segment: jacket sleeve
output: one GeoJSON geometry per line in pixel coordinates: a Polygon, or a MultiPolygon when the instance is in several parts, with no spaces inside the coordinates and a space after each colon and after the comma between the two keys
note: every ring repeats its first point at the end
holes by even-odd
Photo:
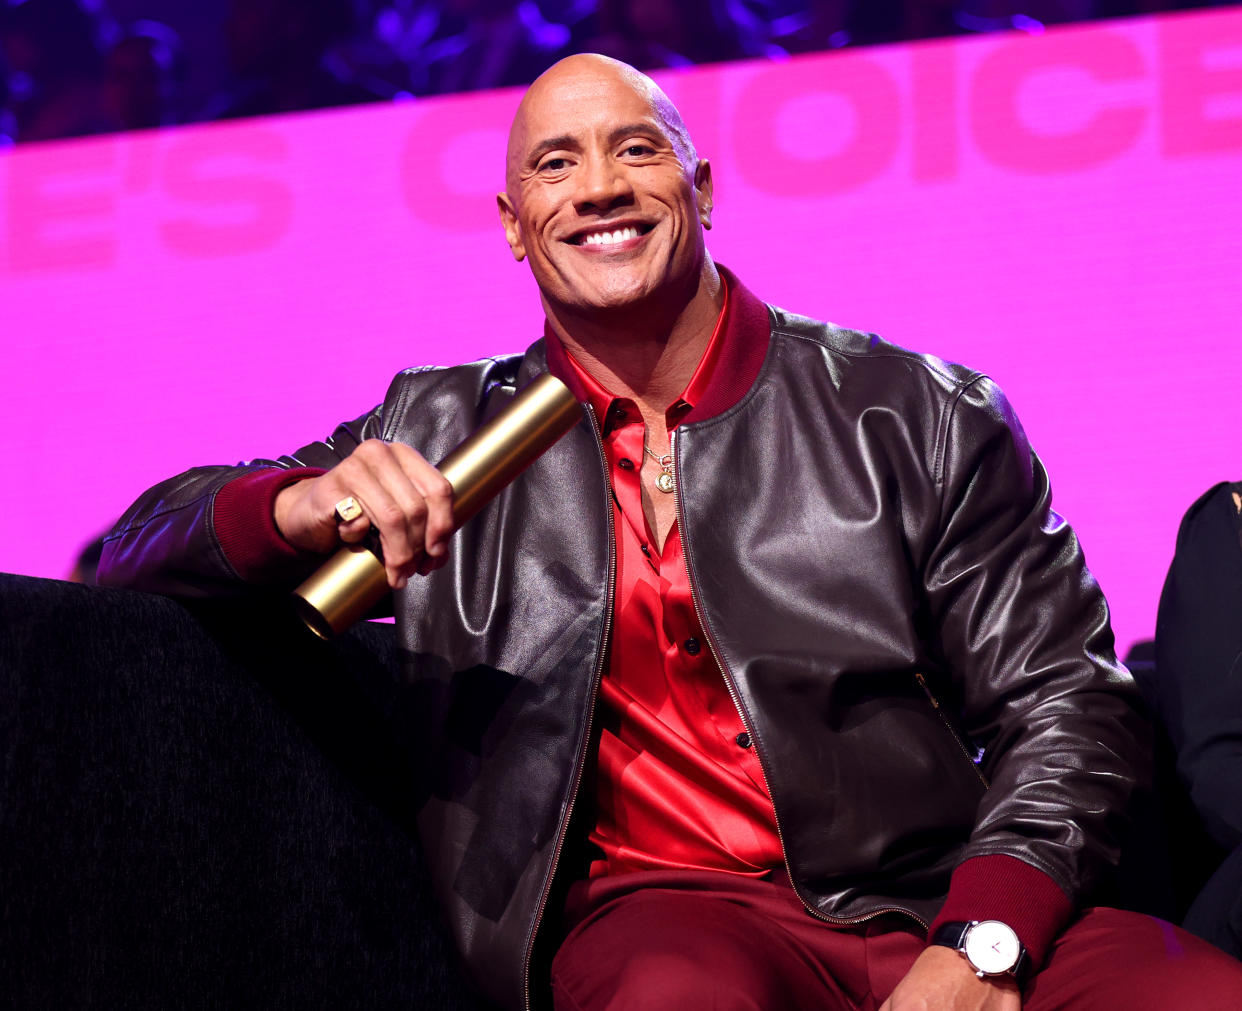
{"type": "Polygon", "coordinates": [[[924,589],[938,651],[961,708],[962,729],[984,748],[980,767],[990,783],[946,906],[954,906],[968,889],[975,907],[1007,922],[1030,921],[1028,944],[1039,955],[1085,895],[1102,867],[1116,862],[1121,821],[1136,780],[1148,776],[1147,726],[1132,678],[1116,659],[1107,606],[1072,530],[1052,509],[1048,478],[1004,395],[989,379],[977,375],[960,389],[949,414],[936,473],[941,496],[940,530],[924,571],[924,589]],[[1037,894],[1045,909],[1036,917],[1026,908],[1037,894]]]}
{"type": "Polygon", "coordinates": [[[326,471],[348,455],[365,439],[380,436],[381,410],[377,408],[357,420],[339,426],[328,439],[310,444],[290,455],[232,466],[210,466],[191,469],[148,490],[128,509],[105,539],[99,570],[99,583],[179,596],[235,595],[254,585],[294,586],[313,569],[320,556],[306,555],[284,542],[276,529],[272,509],[278,491],[294,481],[326,471]]]}

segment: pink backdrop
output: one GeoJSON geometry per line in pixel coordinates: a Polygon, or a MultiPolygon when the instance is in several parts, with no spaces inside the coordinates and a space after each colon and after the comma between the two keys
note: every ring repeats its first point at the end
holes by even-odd
{"type": "MultiPolygon", "coordinates": [[[[1238,349],[1242,214],[1242,7],[1211,12],[813,56],[777,63],[733,64],[660,76],[715,170],[717,209],[711,249],[768,300],[988,370],[1009,392],[1053,477],[1057,507],[1073,521],[1113,606],[1120,645],[1149,635],[1178,520],[1188,503],[1216,480],[1242,477],[1242,353],[1238,349]]],[[[0,157],[0,321],[4,434],[0,570],[55,576],[66,574],[75,552],[150,483],[199,462],[227,462],[289,450],[372,406],[397,368],[521,349],[541,332],[533,281],[510,257],[494,215],[493,192],[502,185],[503,136],[518,93],[503,92],[21,148],[0,157]]]]}

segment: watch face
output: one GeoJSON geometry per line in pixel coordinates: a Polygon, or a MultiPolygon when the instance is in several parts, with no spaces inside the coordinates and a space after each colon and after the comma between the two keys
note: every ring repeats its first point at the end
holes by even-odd
{"type": "Polygon", "coordinates": [[[1020,944],[1016,934],[1010,927],[998,921],[983,921],[970,927],[966,933],[962,947],[967,958],[977,971],[987,974],[999,974],[1012,970],[1018,961],[1020,953],[1020,944]]]}

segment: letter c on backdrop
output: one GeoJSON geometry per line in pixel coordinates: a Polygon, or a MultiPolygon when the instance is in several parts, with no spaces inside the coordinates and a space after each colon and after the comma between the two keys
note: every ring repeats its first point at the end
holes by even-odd
{"type": "Polygon", "coordinates": [[[509,103],[489,94],[457,97],[421,107],[402,148],[399,161],[400,189],[409,212],[423,223],[450,231],[463,232],[499,229],[494,197],[504,186],[506,137],[516,101],[509,103]]]}
{"type": "MultiPolygon", "coordinates": [[[[1111,160],[1133,146],[1149,117],[1147,108],[1132,104],[1098,110],[1082,128],[1058,133],[1036,132],[1021,122],[1017,106],[1022,87],[1034,76],[1052,69],[1070,69],[1102,84],[1143,78],[1147,72],[1141,55],[1131,40],[1120,33],[1075,31],[1034,37],[1024,36],[999,44],[983,58],[975,72],[970,93],[970,123],[976,145],[987,159],[1004,168],[1043,175],[1079,171],[1111,160]]],[[[1075,89],[1077,102],[1089,101],[1090,88],[1075,89]]]]}

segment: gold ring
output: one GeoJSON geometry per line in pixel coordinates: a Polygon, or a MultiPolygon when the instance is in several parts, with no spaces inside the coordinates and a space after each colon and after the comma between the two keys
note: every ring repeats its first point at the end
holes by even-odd
{"type": "Polygon", "coordinates": [[[363,512],[361,505],[354,497],[350,496],[339,501],[334,508],[334,516],[338,523],[347,523],[361,516],[363,512]]]}

